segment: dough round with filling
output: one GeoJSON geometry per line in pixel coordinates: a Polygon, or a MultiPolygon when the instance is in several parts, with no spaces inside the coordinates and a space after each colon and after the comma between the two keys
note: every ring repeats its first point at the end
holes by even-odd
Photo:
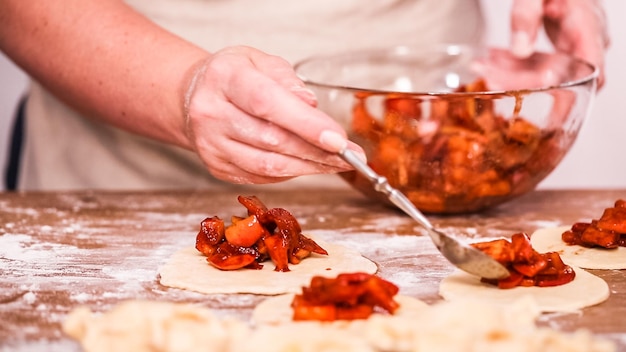
{"type": "MultiPolygon", "coordinates": [[[[258,325],[275,325],[293,323],[292,317],[293,313],[291,306],[294,294],[286,294],[266,299],[256,306],[252,314],[252,322],[258,325]]],[[[393,315],[397,317],[408,317],[417,316],[421,310],[428,306],[425,302],[415,298],[407,296],[398,295],[393,298],[400,306],[393,315]]],[[[331,323],[337,325],[345,325],[358,320],[350,321],[343,321],[339,320],[331,323]]],[[[382,318],[392,315],[380,314],[373,314],[382,318]]],[[[295,323],[303,323],[301,322],[311,323],[311,321],[297,321],[295,323]]],[[[328,322],[323,323],[328,325],[328,322]]]]}
{"type": "Polygon", "coordinates": [[[247,293],[272,295],[288,293],[297,293],[301,291],[301,287],[309,284],[313,276],[335,277],[342,272],[364,272],[370,274],[376,273],[377,267],[375,263],[364,257],[357,251],[338,245],[315,240],[318,244],[328,251],[328,255],[320,255],[313,253],[296,265],[289,264],[290,272],[280,272],[274,271],[275,266],[272,261],[264,261],[262,270],[242,269],[230,271],[222,271],[209,264],[204,256],[193,247],[186,247],[175,252],[163,266],[159,268],[160,283],[165,286],[190,290],[206,294],[231,293],[247,293]]]}
{"type": "Polygon", "coordinates": [[[474,299],[498,305],[509,305],[526,296],[532,297],[541,312],[570,312],[601,303],[609,297],[610,291],[607,283],[602,279],[579,268],[572,266],[576,274],[575,279],[568,284],[550,287],[517,287],[509,289],[500,289],[493,285],[481,282],[479,277],[468,274],[462,271],[458,270],[442,280],[439,289],[439,294],[446,300],[451,301],[459,299],[474,299]]]}
{"type": "Polygon", "coordinates": [[[615,249],[593,248],[589,248],[577,245],[569,245],[564,242],[561,237],[562,233],[570,229],[570,227],[556,227],[552,228],[547,228],[538,230],[531,235],[531,244],[537,251],[542,253],[549,252],[555,252],[559,253],[564,262],[568,264],[587,269],[626,269],[626,247],[619,247],[615,249]]]}

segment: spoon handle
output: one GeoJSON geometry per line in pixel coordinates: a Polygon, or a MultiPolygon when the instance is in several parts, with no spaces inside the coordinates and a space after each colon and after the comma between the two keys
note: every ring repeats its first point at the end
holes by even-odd
{"type": "Polygon", "coordinates": [[[477,276],[481,277],[497,279],[510,276],[508,270],[502,265],[491,257],[463,242],[435,229],[428,219],[424,216],[404,194],[391,186],[386,178],[378,174],[373,170],[350,150],[344,148],[338,153],[342,158],[351,165],[359,172],[371,181],[375,190],[386,195],[391,202],[410,216],[426,229],[433,243],[446,259],[460,269],[477,276]]]}
{"type": "Polygon", "coordinates": [[[441,243],[441,237],[430,222],[413,204],[402,192],[392,187],[384,176],[379,175],[349,149],[345,148],[339,152],[341,157],[363,175],[368,178],[373,185],[375,190],[386,195],[389,200],[395,205],[402,210],[419,223],[426,229],[438,248],[441,243]]]}

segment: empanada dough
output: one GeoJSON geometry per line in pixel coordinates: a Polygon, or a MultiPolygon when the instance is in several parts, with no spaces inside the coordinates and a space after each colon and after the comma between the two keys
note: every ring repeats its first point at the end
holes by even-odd
{"type": "Polygon", "coordinates": [[[587,329],[566,333],[534,324],[539,312],[530,298],[500,308],[489,303],[460,300],[452,302],[442,302],[416,310],[416,316],[393,316],[373,315],[369,319],[356,321],[338,329],[336,325],[310,322],[258,326],[253,328],[244,322],[217,316],[205,308],[185,304],[149,301],[127,301],[102,314],[94,313],[84,306],[71,312],[63,324],[63,331],[78,341],[85,352],[117,351],[150,352],[191,352],[195,351],[244,352],[338,352],[427,351],[431,352],[464,351],[502,351],[535,352],[566,351],[615,352],[617,348],[612,342],[595,337],[587,329]]]}
{"type": "Polygon", "coordinates": [[[202,293],[212,294],[223,293],[246,293],[272,295],[288,293],[296,293],[301,291],[301,287],[310,284],[312,276],[336,277],[339,273],[352,272],[362,272],[373,274],[378,270],[376,264],[365,258],[357,251],[338,245],[315,240],[318,244],[328,251],[328,256],[313,254],[296,265],[289,265],[290,272],[276,272],[274,264],[270,261],[265,262],[262,270],[244,269],[229,271],[224,271],[217,269],[209,264],[204,256],[193,247],[186,247],[174,253],[165,264],[159,269],[160,283],[165,286],[190,290],[202,293]]]}
{"type": "Polygon", "coordinates": [[[517,287],[510,289],[500,289],[495,286],[481,282],[479,277],[471,275],[459,270],[444,278],[440,284],[439,293],[445,300],[453,301],[459,299],[473,299],[501,306],[506,306],[526,296],[532,297],[541,312],[570,312],[601,303],[609,297],[610,291],[607,283],[602,279],[579,268],[572,266],[576,274],[575,280],[567,284],[551,287],[517,287]]]}
{"type": "Polygon", "coordinates": [[[558,252],[565,263],[587,269],[626,269],[626,247],[619,247],[615,249],[589,248],[576,245],[567,245],[561,238],[562,233],[570,229],[570,227],[554,227],[537,230],[531,237],[531,244],[539,253],[552,252],[558,252]]]}
{"type": "Polygon", "coordinates": [[[248,328],[244,322],[233,319],[226,319],[218,317],[209,309],[190,304],[137,300],[121,302],[111,310],[102,314],[92,312],[86,307],[75,308],[63,322],[63,331],[69,336],[80,342],[83,350],[89,352],[131,351],[136,352],[160,351],[177,352],[194,352],[200,350],[210,352],[222,352],[227,350],[232,340],[241,338],[239,336],[248,334],[248,328]]]}

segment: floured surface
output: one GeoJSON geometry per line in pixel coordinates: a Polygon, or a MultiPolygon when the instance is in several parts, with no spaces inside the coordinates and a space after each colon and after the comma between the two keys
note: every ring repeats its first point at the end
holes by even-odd
{"type": "MultiPolygon", "coordinates": [[[[158,284],[158,270],[176,250],[193,244],[201,221],[209,214],[226,218],[235,214],[246,215],[236,198],[239,194],[256,194],[268,204],[287,209],[298,219],[306,235],[355,250],[379,264],[377,275],[398,285],[401,293],[431,304],[441,301],[438,291],[440,281],[455,269],[442,257],[417,223],[401,212],[367,200],[355,191],[330,192],[323,190],[244,192],[225,189],[220,191],[124,192],[13,192],[0,194],[0,319],[0,351],[81,351],[80,347],[61,331],[61,323],[72,309],[83,305],[97,313],[106,311],[125,300],[137,299],[192,303],[210,309],[220,317],[236,317],[248,322],[255,306],[268,297],[254,294],[204,294],[188,290],[174,289],[158,284]]],[[[538,191],[484,213],[428,218],[438,227],[449,233],[474,239],[506,236],[516,232],[567,225],[596,216],[606,204],[624,196],[625,190],[597,191],[538,191]]],[[[620,270],[594,270],[593,273],[605,279],[611,287],[611,295],[605,303],[586,308],[582,312],[542,315],[541,324],[562,331],[583,328],[615,341],[626,351],[626,319],[606,319],[626,316],[626,275],[620,270]]]]}
{"type": "Polygon", "coordinates": [[[165,286],[185,289],[207,294],[222,293],[248,293],[270,295],[301,291],[301,287],[309,284],[313,276],[334,277],[341,273],[360,271],[373,274],[378,270],[376,264],[365,258],[358,252],[342,246],[315,240],[319,245],[327,251],[329,255],[320,255],[314,254],[304,259],[298,265],[290,264],[290,272],[280,272],[274,271],[275,265],[270,261],[265,261],[262,270],[243,269],[228,271],[219,270],[207,263],[206,258],[193,247],[186,247],[174,253],[164,266],[159,269],[160,283],[165,286]]]}
{"type": "Polygon", "coordinates": [[[587,269],[626,269],[626,247],[620,247],[613,249],[593,248],[589,248],[577,245],[567,245],[561,238],[562,233],[570,229],[570,227],[553,227],[551,228],[539,229],[532,234],[531,241],[533,248],[542,253],[547,252],[558,252],[566,264],[572,265],[587,269]]]}
{"type": "MultiPolygon", "coordinates": [[[[292,318],[293,310],[290,305],[295,294],[286,294],[279,296],[268,298],[256,306],[252,314],[252,322],[257,325],[270,325],[294,323],[292,318]]],[[[409,318],[418,316],[421,310],[428,306],[425,302],[409,296],[398,295],[393,298],[400,306],[392,316],[403,317],[409,318]]],[[[336,321],[331,323],[339,328],[348,326],[352,321],[336,321]]],[[[391,317],[389,314],[374,314],[379,318],[383,319],[391,317]]],[[[295,323],[303,323],[301,321],[295,323]]],[[[309,320],[307,323],[311,323],[309,320]]]]}
{"type": "Polygon", "coordinates": [[[500,289],[493,285],[482,283],[479,278],[458,270],[442,280],[439,289],[440,294],[444,299],[452,301],[460,299],[473,299],[498,305],[505,306],[527,296],[531,297],[536,302],[539,309],[543,312],[571,312],[603,302],[609,297],[610,291],[607,283],[602,279],[579,268],[572,267],[576,273],[575,279],[568,284],[550,287],[516,287],[509,289],[500,289]]]}

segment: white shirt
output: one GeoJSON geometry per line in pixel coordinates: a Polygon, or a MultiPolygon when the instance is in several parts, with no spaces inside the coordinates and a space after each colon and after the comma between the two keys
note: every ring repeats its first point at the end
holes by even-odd
{"type": "MultiPolygon", "coordinates": [[[[127,0],[128,4],[161,26],[211,51],[234,45],[247,45],[285,58],[292,63],[311,55],[356,49],[400,45],[418,46],[433,43],[476,43],[482,39],[482,21],[478,0],[378,0],[374,1],[352,0],[127,0]]],[[[100,123],[82,116],[58,100],[37,83],[33,82],[26,107],[25,144],[20,171],[18,189],[29,190],[98,189],[146,189],[215,188],[225,185],[209,174],[195,154],[179,148],[162,144],[100,123]]],[[[344,184],[337,175],[303,177],[276,185],[275,187],[299,187],[322,184],[341,188],[344,184]]]]}

